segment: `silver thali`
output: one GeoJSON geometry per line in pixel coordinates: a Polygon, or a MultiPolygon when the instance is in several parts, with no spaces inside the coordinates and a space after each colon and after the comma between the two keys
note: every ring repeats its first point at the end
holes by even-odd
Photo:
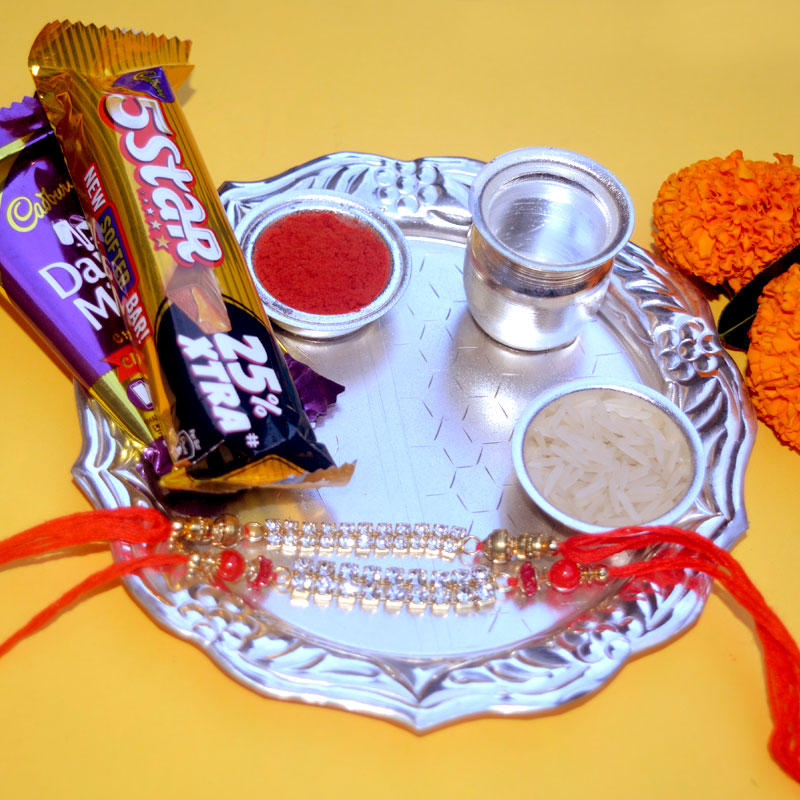
{"type": "MultiPolygon", "coordinates": [[[[541,354],[517,352],[492,341],[472,322],[464,297],[461,268],[469,218],[466,195],[481,162],[459,158],[426,158],[406,162],[356,152],[329,155],[262,182],[225,183],[219,192],[234,228],[252,210],[290,191],[323,189],[347,193],[380,209],[404,231],[412,257],[412,280],[403,298],[385,317],[340,340],[314,341],[278,333],[289,354],[347,387],[315,428],[337,463],[357,462],[349,486],[317,490],[253,492],[228,500],[223,507],[246,519],[279,518],[342,522],[425,522],[464,526],[481,539],[493,529],[551,531],[518,483],[511,464],[510,439],[517,418],[536,393],[565,379],[596,376],[638,381],[657,389],[683,409],[701,433],[708,475],[700,497],[681,521],[729,549],[746,529],[742,479],[755,435],[755,420],[737,368],[720,345],[708,305],[691,283],[659,266],[645,251],[628,244],[616,261],[610,291],[599,316],[571,346],[541,354]]],[[[463,615],[436,616],[296,603],[284,592],[242,597],[211,586],[178,587],[156,573],[126,579],[129,591],[151,617],[169,631],[199,646],[234,679],[266,696],[325,705],[385,718],[420,731],[478,715],[525,715],[560,707],[598,689],[632,656],[667,641],[690,626],[704,606],[709,583],[693,575],[667,590],[653,585],[586,587],[566,596],[547,589],[523,604],[508,596],[489,610],[463,615]]],[[[137,452],[102,411],[79,391],[77,399],[84,444],[72,474],[96,507],[157,503],[155,494],[137,469],[137,452]]],[[[117,547],[114,557],[127,558],[130,552],[117,547]]]]}

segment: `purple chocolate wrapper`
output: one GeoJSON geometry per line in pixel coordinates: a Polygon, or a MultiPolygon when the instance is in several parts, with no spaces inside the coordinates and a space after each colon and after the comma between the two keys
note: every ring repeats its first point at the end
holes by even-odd
{"type": "Polygon", "coordinates": [[[319,374],[303,363],[298,361],[286,352],[285,357],[288,367],[309,420],[313,422],[326,413],[329,406],[335,403],[337,396],[344,390],[344,386],[319,374]]]}
{"type": "Polygon", "coordinates": [[[0,284],[11,301],[31,322],[80,381],[89,388],[126,356],[129,341],[115,299],[66,169],[61,152],[42,108],[34,97],[0,110],[0,179],[3,185],[0,200],[0,284]]]}

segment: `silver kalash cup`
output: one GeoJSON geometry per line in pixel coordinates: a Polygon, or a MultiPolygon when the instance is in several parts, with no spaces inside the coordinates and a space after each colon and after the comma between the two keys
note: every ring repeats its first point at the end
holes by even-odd
{"type": "Polygon", "coordinates": [[[469,196],[472,219],[463,272],[467,303],[477,324],[490,336],[509,347],[531,351],[545,350],[569,344],[578,336],[583,326],[595,316],[607,289],[615,256],[630,238],[634,222],[632,202],[623,185],[603,167],[582,155],[556,148],[528,148],[505,153],[484,166],[474,180],[469,196]]]}

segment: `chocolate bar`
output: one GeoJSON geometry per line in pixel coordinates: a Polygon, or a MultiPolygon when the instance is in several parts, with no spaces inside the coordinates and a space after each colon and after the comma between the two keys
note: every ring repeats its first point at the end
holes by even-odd
{"type": "Polygon", "coordinates": [[[145,367],[155,409],[176,468],[162,480],[166,487],[210,491],[231,491],[256,486],[311,486],[340,484],[349,480],[353,465],[336,468],[325,446],[317,442],[246,267],[245,261],[174,93],[190,72],[188,41],[66,22],[46,25],[32,46],[29,63],[39,97],[58,138],[74,185],[101,251],[133,344],[145,367]]]}

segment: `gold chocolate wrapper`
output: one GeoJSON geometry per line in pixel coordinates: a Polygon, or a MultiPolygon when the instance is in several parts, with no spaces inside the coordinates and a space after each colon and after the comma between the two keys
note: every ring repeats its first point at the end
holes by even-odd
{"type": "Polygon", "coordinates": [[[230,492],[256,486],[320,486],[346,483],[352,473],[352,464],[337,469],[324,446],[316,440],[250,277],[243,256],[174,94],[192,70],[188,62],[190,43],[178,39],[56,21],[44,27],[31,48],[29,63],[39,97],[61,145],[72,180],[102,253],[133,342],[142,354],[156,410],[176,468],[162,480],[166,488],[230,492]]]}

